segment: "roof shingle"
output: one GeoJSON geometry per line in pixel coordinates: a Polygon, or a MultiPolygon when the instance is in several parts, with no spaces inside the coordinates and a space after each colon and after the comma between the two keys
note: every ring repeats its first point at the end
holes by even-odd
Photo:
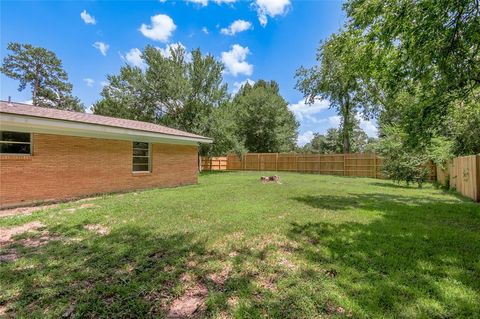
{"type": "Polygon", "coordinates": [[[136,130],[141,131],[158,133],[180,137],[203,139],[207,141],[212,139],[206,137],[175,129],[151,123],[139,121],[104,116],[78,112],[39,107],[21,103],[0,101],[0,113],[4,113],[29,116],[59,120],[76,122],[92,124],[136,130]]]}

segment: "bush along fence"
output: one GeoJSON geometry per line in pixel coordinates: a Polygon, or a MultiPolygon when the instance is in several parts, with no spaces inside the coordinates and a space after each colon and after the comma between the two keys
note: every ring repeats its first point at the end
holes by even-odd
{"type": "Polygon", "coordinates": [[[437,166],[437,178],[438,182],[452,189],[454,189],[463,195],[472,199],[477,202],[480,202],[480,155],[474,155],[455,158],[448,163],[445,168],[437,166]]]}
{"type": "MultiPolygon", "coordinates": [[[[226,170],[265,171],[286,171],[332,175],[359,177],[384,178],[381,170],[382,162],[382,158],[374,154],[310,154],[288,153],[249,153],[238,156],[233,154],[222,157],[202,158],[201,163],[201,170],[226,170]]],[[[435,166],[431,163],[430,168],[429,181],[436,181],[436,173],[435,166]]]]}

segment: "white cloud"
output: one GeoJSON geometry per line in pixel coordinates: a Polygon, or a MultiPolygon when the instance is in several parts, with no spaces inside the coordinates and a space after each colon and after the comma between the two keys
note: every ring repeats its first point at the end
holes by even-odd
{"type": "Polygon", "coordinates": [[[81,20],[82,19],[85,23],[86,24],[90,24],[95,25],[96,23],[96,21],[95,17],[91,16],[85,9],[84,11],[80,13],[81,20]]]}
{"type": "Polygon", "coordinates": [[[357,119],[358,119],[360,123],[359,124],[360,128],[370,137],[378,137],[378,129],[373,122],[369,120],[365,120],[359,116],[357,114],[357,119]]]}
{"type": "Polygon", "coordinates": [[[93,86],[95,82],[93,79],[89,78],[87,78],[83,79],[83,80],[87,86],[92,87],[93,87],[93,86]]]}
{"type": "MultiPolygon", "coordinates": [[[[334,128],[338,128],[340,125],[342,120],[341,116],[335,115],[337,116],[331,116],[327,118],[325,122],[327,122],[330,126],[334,128]]],[[[320,119],[321,122],[324,119],[320,119]]]]}
{"type": "Polygon", "coordinates": [[[220,4],[219,5],[224,3],[227,4],[231,4],[236,2],[238,0],[213,0],[216,4],[220,4]]]}
{"type": "Polygon", "coordinates": [[[265,27],[268,21],[268,17],[274,18],[276,16],[280,15],[284,15],[287,11],[290,5],[290,0],[255,0],[255,5],[260,24],[265,27]]]}
{"type": "Polygon", "coordinates": [[[186,2],[188,2],[198,4],[202,6],[207,6],[208,4],[208,0],[186,0],[186,2]]]}
{"type": "Polygon", "coordinates": [[[133,66],[138,67],[143,69],[146,65],[143,59],[142,58],[142,51],[137,48],[133,48],[128,52],[126,53],[124,57],[122,56],[127,63],[133,66]]]}
{"type": "Polygon", "coordinates": [[[109,82],[107,81],[101,81],[100,84],[102,87],[109,85],[109,82]]]}
{"type": "Polygon", "coordinates": [[[305,100],[303,99],[294,104],[290,104],[288,107],[293,112],[299,122],[306,120],[316,123],[318,122],[318,119],[314,117],[314,115],[330,107],[330,104],[328,100],[318,98],[313,104],[306,104],[305,100]]]}
{"type": "Polygon", "coordinates": [[[236,20],[227,28],[223,28],[221,29],[221,33],[227,35],[234,35],[237,33],[252,29],[252,26],[251,22],[243,20],[236,20]]]}
{"type": "Polygon", "coordinates": [[[231,48],[231,50],[226,52],[221,52],[221,59],[225,66],[226,72],[235,76],[242,74],[249,76],[253,73],[253,65],[245,61],[247,56],[250,52],[248,47],[243,47],[235,43],[231,48]]]}
{"type": "Polygon", "coordinates": [[[173,21],[168,15],[163,14],[159,14],[151,17],[151,25],[142,24],[139,30],[144,36],[152,40],[164,42],[168,41],[172,34],[175,30],[176,26],[173,21]]]}
{"type": "Polygon", "coordinates": [[[33,105],[33,100],[28,100],[26,101],[21,102],[24,104],[33,105]]]}
{"type": "Polygon", "coordinates": [[[202,30],[202,32],[208,35],[209,33],[209,31],[207,27],[204,27],[200,30],[202,30]]]}
{"type": "Polygon", "coordinates": [[[308,143],[313,139],[314,135],[314,133],[310,130],[303,133],[304,134],[299,134],[297,138],[297,143],[299,146],[303,146],[308,143]]]}
{"type": "Polygon", "coordinates": [[[249,83],[251,85],[255,84],[255,81],[254,81],[250,79],[246,79],[246,80],[239,82],[234,82],[233,84],[233,88],[232,93],[235,94],[239,91],[241,87],[247,83],[249,83]]]}
{"type": "Polygon", "coordinates": [[[110,46],[107,44],[106,43],[97,41],[93,45],[94,48],[98,49],[101,53],[102,55],[106,56],[107,54],[107,52],[110,46]]]}

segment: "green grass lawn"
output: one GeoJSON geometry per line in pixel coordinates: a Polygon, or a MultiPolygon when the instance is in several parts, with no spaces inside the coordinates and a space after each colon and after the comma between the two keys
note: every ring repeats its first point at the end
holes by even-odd
{"type": "Polygon", "coordinates": [[[195,296],[203,304],[193,315],[199,317],[232,318],[302,318],[335,317],[371,318],[480,318],[480,205],[428,185],[421,189],[405,187],[381,180],[287,173],[281,173],[282,183],[262,185],[258,179],[261,174],[253,172],[231,173],[207,173],[201,176],[198,185],[107,196],[86,202],[68,203],[30,215],[0,218],[0,227],[7,228],[35,221],[43,223],[45,228],[15,236],[15,242],[0,247],[0,254],[17,253],[16,260],[0,262],[0,305],[7,316],[30,317],[165,317],[173,307],[195,296]],[[41,245],[22,245],[22,240],[43,237],[41,245]],[[99,235],[95,227],[106,232],[99,235]],[[84,225],[95,225],[87,230],[84,225]]]}

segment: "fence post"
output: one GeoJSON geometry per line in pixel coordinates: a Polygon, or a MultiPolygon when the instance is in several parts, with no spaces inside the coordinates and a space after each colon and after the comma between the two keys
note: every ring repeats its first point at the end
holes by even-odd
{"type": "Polygon", "coordinates": [[[258,167],[258,171],[260,171],[260,154],[257,154],[257,158],[258,164],[257,163],[258,167]]]}
{"type": "Polygon", "coordinates": [[[343,153],[343,176],[347,175],[346,174],[346,153],[343,153]]]}
{"type": "Polygon", "coordinates": [[[480,155],[477,155],[476,158],[476,180],[477,196],[476,201],[479,202],[480,202],[480,155]]]}
{"type": "Polygon", "coordinates": [[[374,177],[376,180],[377,176],[376,161],[377,161],[375,152],[373,155],[374,163],[374,177]]]}
{"type": "Polygon", "coordinates": [[[275,162],[275,170],[277,173],[278,169],[278,153],[276,153],[275,162]]]}
{"type": "Polygon", "coordinates": [[[322,173],[321,172],[321,155],[319,154],[317,155],[318,159],[318,174],[322,173]]]}

